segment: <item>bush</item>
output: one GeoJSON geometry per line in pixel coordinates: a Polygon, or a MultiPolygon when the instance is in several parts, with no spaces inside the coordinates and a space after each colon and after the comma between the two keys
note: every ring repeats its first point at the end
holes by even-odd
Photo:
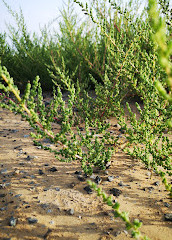
{"type": "MultiPolygon", "coordinates": [[[[2,79],[0,86],[2,92],[0,106],[22,115],[34,129],[32,135],[35,144],[54,153],[57,158],[62,161],[72,161],[78,158],[85,173],[91,175],[95,166],[105,170],[109,164],[114,146],[120,144],[118,136],[112,137],[107,130],[109,126],[104,120],[111,116],[116,117],[127,140],[127,144],[124,150],[133,158],[139,159],[144,163],[146,168],[150,169],[160,176],[171,198],[172,194],[172,187],[168,177],[172,175],[171,154],[172,145],[169,135],[172,125],[172,66],[170,61],[172,53],[171,28],[171,20],[168,16],[169,5],[162,2],[158,5],[155,0],[149,0],[148,14],[144,11],[142,16],[134,16],[131,10],[131,1],[127,9],[109,1],[108,8],[106,0],[92,2],[91,7],[78,1],[73,1],[79,5],[86,16],[92,20],[94,32],[86,31],[89,22],[88,20],[78,26],[76,15],[72,15],[72,9],[61,11],[64,22],[60,24],[61,34],[57,35],[58,46],[54,44],[52,38],[47,46],[47,33],[42,43],[36,37],[32,42],[25,28],[23,17],[19,20],[23,21],[22,35],[17,42],[17,31],[12,34],[15,47],[12,58],[19,57],[23,63],[28,60],[28,66],[33,66],[36,56],[43,60],[38,69],[43,73],[43,68],[53,79],[53,97],[49,107],[45,108],[41,85],[37,76],[32,84],[28,83],[26,87],[25,94],[21,96],[17,86],[15,86],[13,80],[5,67],[0,67],[0,75],[2,79]],[[142,105],[136,102],[138,112],[137,116],[132,112],[129,103],[125,101],[131,95],[137,95],[142,101],[142,105]],[[47,138],[54,143],[58,143],[59,147],[55,150],[43,145],[42,139],[47,138]],[[61,126],[60,132],[54,135],[52,125],[57,119],[61,126]],[[69,94],[66,103],[62,98],[61,88],[66,89],[69,94]],[[95,98],[90,97],[88,90],[92,83],[95,91],[95,98]],[[5,96],[9,93],[13,93],[17,101],[15,102],[5,96]],[[85,135],[79,127],[80,121],[84,122],[85,135]],[[164,18],[160,17],[160,9],[165,14],[164,18]],[[129,114],[125,115],[124,106],[127,108],[129,114]],[[75,125],[77,134],[72,130],[75,125]],[[131,146],[133,150],[127,148],[131,146]],[[73,66],[75,61],[75,69],[73,66]]],[[[94,188],[107,204],[115,210],[115,217],[119,217],[126,222],[126,228],[133,229],[132,235],[136,238],[147,239],[147,237],[143,237],[138,229],[142,225],[138,220],[130,221],[127,213],[119,211],[119,204],[113,204],[111,198],[106,196],[104,192],[94,184],[89,182],[90,186],[94,188]]],[[[5,41],[5,35],[1,35],[2,62],[13,53],[5,41]]],[[[23,67],[23,76],[29,76],[27,71],[23,67]]],[[[43,89],[47,82],[43,77],[42,83],[43,89]]],[[[17,61],[15,61],[15,69],[17,69],[17,61]]]]}

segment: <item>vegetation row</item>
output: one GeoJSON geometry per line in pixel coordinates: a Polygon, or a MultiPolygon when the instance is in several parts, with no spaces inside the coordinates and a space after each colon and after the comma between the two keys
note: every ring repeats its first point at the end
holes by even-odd
{"type": "MultiPolygon", "coordinates": [[[[169,1],[157,0],[149,0],[144,9],[139,12],[140,0],[120,3],[111,0],[91,1],[84,4],[75,0],[68,2],[68,7],[60,11],[62,19],[59,23],[59,30],[50,33],[48,25],[41,29],[41,37],[35,33],[32,35],[28,32],[22,12],[18,13],[15,12],[3,1],[7,8],[16,21],[18,28],[8,25],[10,43],[8,43],[6,34],[0,32],[0,58],[1,62],[0,71],[1,83],[0,106],[21,115],[31,125],[34,130],[31,135],[35,144],[54,153],[56,158],[61,161],[79,161],[83,170],[87,175],[91,175],[95,167],[105,170],[109,164],[117,146],[120,145],[119,136],[112,136],[108,130],[110,126],[106,120],[110,117],[116,118],[126,139],[126,144],[123,150],[132,158],[141,160],[147,168],[161,177],[162,182],[170,197],[172,196],[172,188],[170,180],[172,173],[171,155],[172,151],[172,145],[170,136],[172,125],[172,66],[171,62],[172,54],[172,17],[169,1]],[[52,101],[45,107],[44,92],[49,90],[52,94],[52,101]],[[56,150],[43,145],[43,138],[47,138],[56,145],[56,150]],[[133,113],[130,104],[130,99],[134,99],[138,114],[133,113]],[[53,128],[54,123],[60,124],[60,129],[58,133],[54,133],[53,128]],[[80,6],[81,14],[75,13],[73,4],[80,6]],[[63,100],[63,91],[68,92],[68,101],[63,100]],[[127,107],[128,115],[124,114],[127,107]],[[84,126],[84,133],[80,125],[84,126]],[[94,97],[91,95],[94,90],[94,97]]],[[[132,236],[138,239],[149,239],[138,231],[142,223],[137,219],[131,222],[127,213],[119,211],[120,203],[113,204],[112,197],[108,196],[91,181],[87,182],[103,199],[105,203],[112,207],[115,216],[125,221],[127,229],[131,229],[132,236]]]]}

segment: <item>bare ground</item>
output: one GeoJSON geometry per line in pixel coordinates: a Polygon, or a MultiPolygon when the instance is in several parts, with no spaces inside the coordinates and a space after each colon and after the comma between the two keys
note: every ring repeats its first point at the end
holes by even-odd
{"type": "MultiPolygon", "coordinates": [[[[20,240],[27,239],[36,240],[40,239],[81,240],[107,240],[111,239],[122,240],[126,240],[131,239],[130,235],[125,229],[124,223],[119,219],[114,219],[112,209],[105,205],[100,198],[96,196],[96,193],[89,194],[83,189],[87,185],[86,178],[83,182],[79,180],[75,171],[81,171],[80,162],[64,163],[60,162],[55,159],[54,155],[46,151],[39,149],[34,145],[30,136],[30,127],[27,122],[22,121],[19,116],[15,115],[7,110],[0,109],[0,216],[0,239],[15,239],[20,240]],[[10,226],[10,218],[18,219],[15,226],[10,226]],[[36,223],[29,223],[28,218],[37,219],[36,223]],[[53,166],[58,170],[54,172],[50,171],[53,166]]],[[[114,197],[121,205],[121,210],[129,211],[131,219],[139,218],[143,223],[140,231],[149,237],[153,240],[172,240],[172,222],[165,221],[164,216],[165,213],[172,213],[172,203],[159,177],[154,174],[150,177],[150,173],[140,161],[133,160],[119,149],[112,158],[112,164],[108,172],[104,172],[94,173],[96,177],[98,174],[102,179],[100,185],[108,195],[113,187],[121,190],[122,194],[118,197],[114,197]],[[110,183],[107,179],[108,176],[114,176],[114,180],[110,183]],[[123,187],[118,185],[122,183],[123,187]]],[[[118,130],[113,128],[114,134],[117,134],[118,130]]]]}

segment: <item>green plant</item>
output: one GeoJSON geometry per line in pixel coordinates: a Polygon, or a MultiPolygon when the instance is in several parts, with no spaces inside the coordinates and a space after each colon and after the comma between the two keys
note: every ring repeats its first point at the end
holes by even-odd
{"type": "MultiPolygon", "coordinates": [[[[167,37],[166,31],[167,31],[165,20],[160,15],[158,11],[157,2],[153,0],[149,2],[149,13],[151,20],[151,25],[154,32],[152,33],[152,37],[154,41],[155,45],[155,50],[157,50],[158,51],[159,61],[162,67],[165,71],[168,77],[166,79],[167,86],[169,87],[169,93],[167,93],[167,92],[159,80],[156,81],[155,85],[159,92],[163,97],[164,99],[168,100],[169,104],[172,105],[172,65],[170,59],[172,55],[172,43],[171,36],[168,36],[168,40],[167,37]]],[[[161,0],[160,3],[162,7],[163,13],[165,13],[165,15],[169,24],[172,25],[172,18],[169,19],[168,10],[167,12],[169,6],[169,2],[163,3],[161,0]]],[[[169,119],[168,122],[170,128],[172,128],[172,119],[169,119]]],[[[171,28],[168,33],[171,34],[171,28]]]]}
{"type": "MultiPolygon", "coordinates": [[[[17,27],[8,24],[8,30],[9,34],[8,36],[10,39],[10,43],[6,42],[8,49],[8,53],[2,54],[1,59],[2,65],[5,65],[12,76],[16,79],[16,83],[21,91],[25,91],[24,90],[28,81],[32,81],[38,74],[40,76],[41,80],[42,87],[48,91],[52,91],[52,82],[50,78],[49,73],[47,69],[47,65],[51,63],[51,52],[55,47],[56,43],[52,42],[45,25],[45,28],[41,30],[41,34],[40,38],[36,33],[31,34],[28,30],[25,21],[22,10],[18,13],[12,10],[10,6],[3,0],[3,2],[11,15],[14,19],[17,27]]],[[[0,42],[0,49],[2,43],[2,48],[4,43],[0,42]]]]}
{"type": "MultiPolygon", "coordinates": [[[[13,93],[18,102],[13,101],[9,98],[6,103],[2,101],[0,104],[1,107],[6,108],[14,112],[20,113],[22,117],[27,120],[34,130],[31,134],[34,139],[34,143],[49,151],[54,152],[55,156],[62,161],[68,162],[72,160],[79,159],[83,169],[86,174],[92,174],[93,170],[93,167],[98,167],[101,169],[106,169],[106,166],[110,160],[112,152],[112,148],[104,146],[109,137],[105,130],[110,126],[97,120],[91,123],[94,130],[89,128],[89,124],[86,118],[85,121],[85,133],[78,128],[77,129],[78,134],[76,135],[73,130],[74,119],[73,116],[73,110],[75,98],[75,89],[73,85],[69,85],[70,93],[67,103],[63,100],[61,91],[59,87],[53,89],[53,99],[50,103],[50,106],[46,108],[43,99],[41,86],[39,82],[39,77],[36,77],[31,88],[31,83],[28,83],[24,95],[20,98],[20,92],[13,82],[13,80],[10,76],[5,67],[0,67],[0,75],[7,85],[0,83],[0,89],[4,91],[4,92],[13,93]],[[53,149],[42,144],[40,140],[45,138],[48,138],[53,143],[61,146],[61,148],[53,149]],[[57,120],[61,122],[60,130],[56,135],[53,131],[52,123],[57,120]],[[102,138],[100,140],[95,134],[102,134],[102,138]]],[[[2,94],[0,99],[4,99],[4,94],[2,94]]]]}
{"type": "MultiPolygon", "coordinates": [[[[156,1],[149,1],[149,14],[153,28],[151,35],[155,43],[154,48],[156,53],[157,49],[157,57],[162,67],[165,71],[167,76],[163,82],[159,76],[152,76],[152,73],[147,76],[147,91],[149,90],[147,97],[143,102],[143,108],[136,102],[139,118],[132,112],[128,102],[127,104],[127,108],[129,112],[127,119],[131,124],[130,128],[126,123],[125,117],[119,116],[121,126],[125,129],[127,138],[130,144],[134,146],[133,151],[126,147],[126,151],[133,157],[142,160],[147,168],[151,168],[161,177],[167,191],[169,191],[170,196],[172,196],[172,186],[167,177],[172,175],[172,167],[171,163],[172,145],[171,141],[168,135],[164,134],[164,132],[170,133],[171,127],[172,110],[171,97],[171,64],[170,59],[172,49],[170,35],[168,41],[167,40],[168,33],[166,28],[165,21],[159,15],[157,8],[156,1]],[[168,94],[164,88],[169,87],[170,90],[168,94]]],[[[156,67],[154,61],[154,68],[156,67]]]]}
{"type": "MultiPolygon", "coordinates": [[[[64,8],[61,14],[63,19],[60,23],[60,34],[56,35],[57,41],[53,42],[53,38],[47,39],[46,31],[43,43],[37,38],[32,40],[26,30],[23,16],[15,15],[17,21],[22,23],[21,36],[17,37],[18,32],[14,30],[12,34],[15,47],[9,54],[14,61],[14,68],[22,69],[16,65],[16,58],[22,62],[34,67],[36,56],[39,56],[40,61],[39,70],[43,73],[46,67],[49,79],[53,78],[53,98],[48,107],[45,107],[41,85],[37,76],[32,84],[28,83],[26,87],[25,93],[22,97],[5,67],[0,67],[0,75],[3,81],[0,85],[2,92],[0,106],[22,115],[30,124],[34,130],[31,135],[34,139],[34,143],[49,151],[53,152],[58,159],[66,162],[78,159],[86,175],[92,173],[95,166],[105,170],[115,146],[118,142],[118,138],[112,137],[108,131],[109,126],[104,120],[111,116],[116,117],[128,142],[124,149],[131,157],[142,160],[146,168],[150,169],[160,176],[166,188],[172,197],[172,187],[168,179],[172,175],[171,154],[172,144],[169,136],[171,128],[172,108],[171,101],[171,50],[171,18],[167,17],[165,9],[169,9],[169,5],[159,0],[165,21],[159,17],[156,1],[150,0],[148,14],[144,10],[141,15],[134,16],[132,10],[132,1],[125,7],[109,0],[109,6],[106,0],[91,2],[90,7],[88,3],[84,4],[79,1],[74,0],[81,8],[86,17],[86,21],[79,24],[69,2],[67,12],[64,8]],[[139,104],[136,100],[137,114],[133,113],[130,107],[130,102],[126,103],[130,97],[139,97],[139,104]],[[52,148],[43,144],[43,138],[48,138],[56,147],[52,148]],[[68,92],[68,100],[64,101],[62,97],[62,88],[68,92]],[[5,96],[12,93],[17,98],[16,103],[5,96]],[[55,133],[53,126],[54,122],[59,125],[59,132],[55,133]],[[90,86],[94,87],[95,93],[93,98],[89,92],[90,86]],[[80,123],[85,124],[82,130],[80,123]],[[73,65],[74,60],[76,64],[75,69],[73,65]]],[[[124,212],[119,211],[119,204],[113,204],[111,198],[106,196],[104,192],[94,184],[90,182],[88,183],[102,196],[104,201],[115,210],[115,215],[125,221],[127,228],[133,229],[132,235],[137,238],[148,239],[141,235],[138,229],[141,225],[139,221],[130,222],[128,215],[124,212]]],[[[4,64],[8,48],[5,44],[5,36],[1,36],[1,48],[4,50],[2,60],[4,64]]],[[[24,74],[33,80],[36,75],[30,75],[24,69],[24,74]]]]}
{"type": "Polygon", "coordinates": [[[107,196],[105,192],[93,182],[91,181],[87,181],[87,182],[91,188],[92,188],[97,192],[97,196],[102,197],[104,203],[105,203],[113,209],[114,216],[117,218],[118,217],[125,222],[127,231],[128,230],[131,230],[131,234],[133,238],[138,239],[148,240],[150,239],[146,236],[143,236],[139,230],[142,224],[138,219],[134,219],[134,220],[132,223],[129,218],[129,213],[127,212],[121,212],[119,208],[120,208],[120,204],[117,202],[113,203],[113,201],[112,196],[107,196]]]}

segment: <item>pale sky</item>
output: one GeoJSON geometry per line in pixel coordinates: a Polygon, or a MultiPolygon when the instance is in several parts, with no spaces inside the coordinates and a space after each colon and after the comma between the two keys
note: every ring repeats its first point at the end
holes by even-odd
{"type": "MultiPolygon", "coordinates": [[[[28,30],[34,32],[39,32],[39,26],[43,27],[46,24],[61,15],[60,14],[59,9],[60,9],[68,3],[68,0],[17,0],[5,0],[8,5],[12,8],[12,10],[16,11],[19,13],[21,7],[27,27],[28,30]]],[[[13,25],[15,22],[8,11],[2,0],[0,0],[0,33],[6,32],[7,30],[6,23],[9,23],[13,25]]],[[[57,27],[57,24],[54,24],[53,27],[57,27]]],[[[74,6],[76,6],[76,10],[78,7],[75,3],[74,6]]]]}
{"type": "MultiPolygon", "coordinates": [[[[67,5],[68,1],[69,0],[15,0],[5,0],[8,5],[12,8],[12,10],[19,12],[21,6],[27,28],[29,32],[36,32],[38,35],[40,27],[38,26],[44,27],[44,25],[48,23],[54,19],[60,16],[59,8],[61,10],[63,6],[67,5]]],[[[6,32],[7,28],[5,22],[10,23],[15,26],[15,22],[8,11],[4,4],[2,0],[0,0],[0,33],[6,32]]],[[[81,9],[78,5],[74,3],[74,5],[78,14],[81,13],[81,9]]],[[[53,25],[54,28],[58,30],[58,23],[56,22],[57,23],[53,25]]],[[[81,2],[85,2],[87,0],[81,0],[81,2]]],[[[143,3],[147,0],[143,0],[142,3],[143,3]]],[[[172,3],[172,0],[170,0],[170,3],[172,3]]],[[[129,1],[127,0],[122,0],[125,1],[129,1]]]]}

